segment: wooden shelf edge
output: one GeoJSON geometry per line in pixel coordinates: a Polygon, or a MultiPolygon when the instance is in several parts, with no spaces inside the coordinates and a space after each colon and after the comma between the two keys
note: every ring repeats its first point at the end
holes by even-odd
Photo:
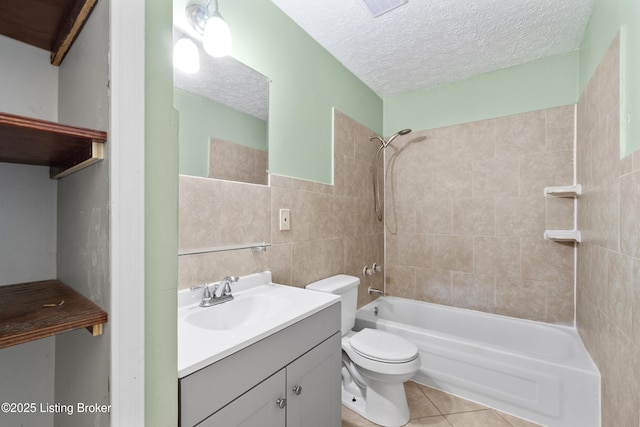
{"type": "Polygon", "coordinates": [[[50,178],[61,178],[104,159],[104,144],[107,138],[107,133],[103,131],[64,125],[58,123],[0,112],[0,161],[6,162],[39,165],[50,165],[50,178]]]}
{"type": "Polygon", "coordinates": [[[108,322],[108,314],[93,302],[60,281],[54,280],[46,280],[12,285],[0,286],[0,349],[56,335],[61,333],[85,328],[89,330],[93,336],[101,335],[103,331],[103,324],[108,322]]]}
{"type": "Polygon", "coordinates": [[[72,137],[82,138],[96,142],[104,143],[107,138],[107,132],[103,131],[80,127],[66,125],[55,122],[23,116],[2,112],[0,112],[0,126],[7,126],[51,133],[72,137]]]}
{"type": "Polygon", "coordinates": [[[96,5],[98,0],[40,0],[36,1],[14,0],[2,0],[0,8],[0,34],[50,52],[50,63],[56,66],[60,65],[80,33],[96,5]]]}
{"type": "Polygon", "coordinates": [[[75,3],[58,35],[51,53],[51,64],[56,66],[60,65],[83,27],[96,4],[98,0],[87,0],[75,3]]]}

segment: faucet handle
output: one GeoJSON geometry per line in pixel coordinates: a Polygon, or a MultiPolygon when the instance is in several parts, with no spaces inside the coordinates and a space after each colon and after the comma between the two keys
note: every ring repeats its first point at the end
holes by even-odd
{"type": "MultiPolygon", "coordinates": [[[[210,283],[206,283],[204,284],[203,299],[211,299],[212,295],[212,293],[210,287],[210,283]]],[[[215,291],[215,286],[214,288],[214,293],[215,291]]]]}

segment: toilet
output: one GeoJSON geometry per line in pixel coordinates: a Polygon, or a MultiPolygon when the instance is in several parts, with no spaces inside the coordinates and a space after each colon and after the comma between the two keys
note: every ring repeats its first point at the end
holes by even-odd
{"type": "Polygon", "coordinates": [[[352,330],[355,324],[358,287],[360,281],[357,277],[346,275],[336,275],[307,285],[306,289],[340,295],[342,315],[341,323],[342,341],[342,404],[353,411],[376,424],[387,427],[401,427],[409,421],[410,416],[403,383],[413,377],[420,365],[420,361],[417,347],[408,340],[385,331],[367,328],[357,332],[352,330]]]}

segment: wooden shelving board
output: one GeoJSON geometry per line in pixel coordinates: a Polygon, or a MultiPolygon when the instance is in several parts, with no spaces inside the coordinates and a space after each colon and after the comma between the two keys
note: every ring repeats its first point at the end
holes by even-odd
{"type": "Polygon", "coordinates": [[[108,314],[94,303],[68,286],[57,280],[47,280],[12,285],[0,286],[0,348],[7,347],[51,336],[76,329],[86,328],[95,336],[102,334],[102,325],[108,321],[108,314]]]}
{"type": "Polygon", "coordinates": [[[36,165],[51,166],[51,178],[60,178],[96,162],[103,158],[103,146],[107,136],[106,132],[77,127],[67,126],[52,122],[4,113],[0,113],[0,162],[18,163],[36,165]]]}
{"type": "Polygon", "coordinates": [[[0,34],[46,50],[51,52],[51,64],[58,66],[62,61],[81,30],[96,4],[98,0],[1,0],[0,5],[0,34]]]}

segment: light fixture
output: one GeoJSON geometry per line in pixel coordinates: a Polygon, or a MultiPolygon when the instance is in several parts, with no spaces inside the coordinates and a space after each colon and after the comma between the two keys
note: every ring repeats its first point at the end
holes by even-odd
{"type": "Polygon", "coordinates": [[[210,0],[204,6],[200,3],[194,2],[189,3],[186,8],[186,15],[190,24],[198,33],[203,35],[203,47],[208,54],[215,57],[223,57],[231,54],[232,44],[230,31],[228,26],[218,11],[218,1],[214,0],[215,10],[209,14],[209,6],[210,0]]]}
{"type": "Polygon", "coordinates": [[[186,37],[182,37],[175,45],[173,55],[173,63],[175,67],[186,73],[193,74],[198,72],[200,67],[200,61],[198,49],[195,43],[190,39],[186,37]]]}

